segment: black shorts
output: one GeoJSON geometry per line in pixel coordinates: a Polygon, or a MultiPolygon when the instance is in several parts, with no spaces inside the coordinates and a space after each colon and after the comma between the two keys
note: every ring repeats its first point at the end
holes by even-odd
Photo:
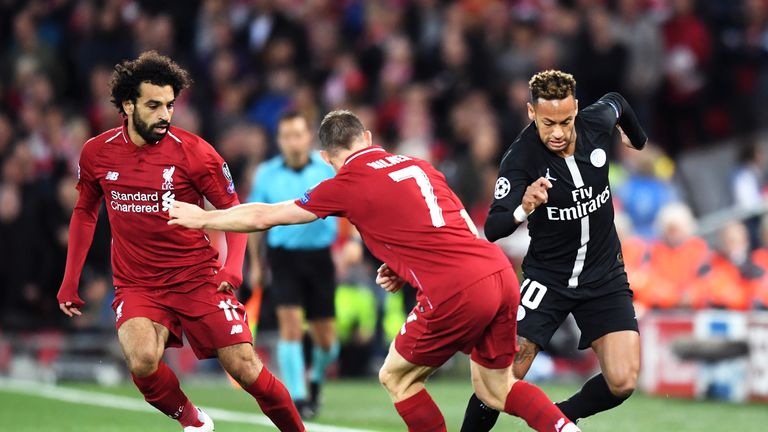
{"type": "Polygon", "coordinates": [[[583,349],[589,348],[593,341],[609,333],[627,330],[639,331],[635,312],[632,301],[633,294],[624,274],[600,287],[587,289],[574,296],[574,291],[583,288],[548,287],[526,278],[521,285],[521,301],[518,311],[518,335],[527,339],[543,349],[547,347],[553,334],[566,318],[568,314],[572,313],[581,332],[578,348],[583,349]]]}
{"type": "Polygon", "coordinates": [[[311,250],[291,250],[280,248],[268,248],[267,256],[272,274],[272,279],[269,288],[277,306],[301,306],[304,310],[306,319],[311,320],[335,317],[335,268],[331,255],[330,248],[311,250]]]}

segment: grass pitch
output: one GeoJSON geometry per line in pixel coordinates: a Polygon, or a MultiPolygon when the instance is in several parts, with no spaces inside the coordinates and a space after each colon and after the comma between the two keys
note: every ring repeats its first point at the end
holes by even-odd
{"type": "MultiPolygon", "coordinates": [[[[35,385],[19,386],[0,382],[0,430],[19,432],[78,432],[179,431],[178,423],[168,419],[144,403],[136,389],[130,384],[107,388],[88,385],[68,385],[52,388],[35,385]]],[[[581,421],[580,425],[584,431],[621,431],[625,432],[644,431],[732,431],[747,432],[763,430],[768,421],[768,406],[757,404],[738,405],[724,403],[656,398],[637,394],[618,408],[581,421]]],[[[324,404],[319,415],[307,429],[329,432],[336,430],[381,431],[405,431],[404,426],[382,388],[373,380],[328,382],[323,393],[324,404]]],[[[183,385],[184,389],[196,404],[210,410],[218,432],[269,431],[275,429],[263,425],[264,420],[255,402],[245,392],[236,390],[223,382],[219,385],[183,385]]],[[[449,431],[459,430],[467,398],[471,393],[470,382],[438,377],[428,382],[428,388],[444,414],[449,431]]],[[[521,420],[502,415],[494,431],[520,431],[529,430],[521,420]]],[[[543,385],[544,390],[555,400],[560,400],[575,392],[576,386],[543,385]]]]}

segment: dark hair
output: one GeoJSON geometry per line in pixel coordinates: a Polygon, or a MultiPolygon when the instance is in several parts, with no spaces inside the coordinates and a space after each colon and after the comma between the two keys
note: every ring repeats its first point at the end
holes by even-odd
{"type": "Polygon", "coordinates": [[[547,100],[556,100],[563,99],[569,96],[575,96],[576,81],[572,75],[558,70],[547,70],[536,74],[529,80],[529,87],[531,94],[531,99],[534,103],[540,98],[547,100]]]}
{"type": "Polygon", "coordinates": [[[129,100],[135,102],[139,96],[139,87],[141,83],[146,82],[160,86],[171,85],[175,97],[184,89],[190,86],[192,82],[189,73],[169,58],[159,54],[155,51],[148,51],[143,53],[136,60],[127,60],[115,65],[110,84],[112,98],[111,102],[115,105],[120,113],[125,114],[122,103],[129,100]]]}
{"type": "Polygon", "coordinates": [[[309,125],[309,122],[307,118],[297,110],[290,109],[285,111],[280,115],[278,122],[278,124],[282,122],[299,118],[304,119],[309,125]]]}
{"type": "Polygon", "coordinates": [[[338,149],[349,149],[354,140],[364,133],[365,129],[358,117],[350,111],[346,110],[338,110],[328,113],[322,120],[319,131],[320,148],[334,155],[338,149]]]}

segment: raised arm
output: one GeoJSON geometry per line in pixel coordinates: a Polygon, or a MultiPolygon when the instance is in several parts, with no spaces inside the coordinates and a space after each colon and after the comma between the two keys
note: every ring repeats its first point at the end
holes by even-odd
{"type": "Polygon", "coordinates": [[[610,92],[602,97],[598,102],[609,105],[613,110],[616,117],[616,122],[621,128],[626,135],[633,148],[640,150],[644,147],[648,139],[646,134],[639,122],[633,109],[622,95],[616,92],[610,92]]]}
{"type": "Polygon", "coordinates": [[[309,223],[317,219],[316,215],[297,206],[294,201],[286,201],[274,204],[256,203],[241,204],[224,210],[205,211],[197,205],[176,201],[170,210],[169,214],[171,218],[167,224],[174,225],[180,225],[188,228],[199,229],[209,229],[226,231],[243,232],[263,231],[278,225],[289,225],[309,223]]]}

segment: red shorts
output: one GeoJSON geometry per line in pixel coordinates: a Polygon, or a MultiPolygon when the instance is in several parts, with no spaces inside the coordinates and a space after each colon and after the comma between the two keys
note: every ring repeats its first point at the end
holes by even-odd
{"type": "Polygon", "coordinates": [[[516,318],[520,297],[519,285],[516,276],[510,267],[478,281],[432,309],[420,302],[410,313],[395,340],[395,347],[400,355],[410,362],[419,365],[438,367],[459,351],[470,354],[473,361],[487,368],[496,369],[504,368],[512,364],[517,349],[516,338],[517,322],[516,318]]]}
{"type": "Polygon", "coordinates": [[[118,288],[111,308],[116,312],[116,325],[117,329],[130,318],[144,317],[169,329],[168,347],[183,347],[182,331],[185,335],[196,356],[200,359],[216,357],[216,349],[240,343],[252,343],[252,338],[243,306],[231,292],[216,292],[217,286],[212,283],[202,283],[186,292],[159,288],[118,288]]]}

